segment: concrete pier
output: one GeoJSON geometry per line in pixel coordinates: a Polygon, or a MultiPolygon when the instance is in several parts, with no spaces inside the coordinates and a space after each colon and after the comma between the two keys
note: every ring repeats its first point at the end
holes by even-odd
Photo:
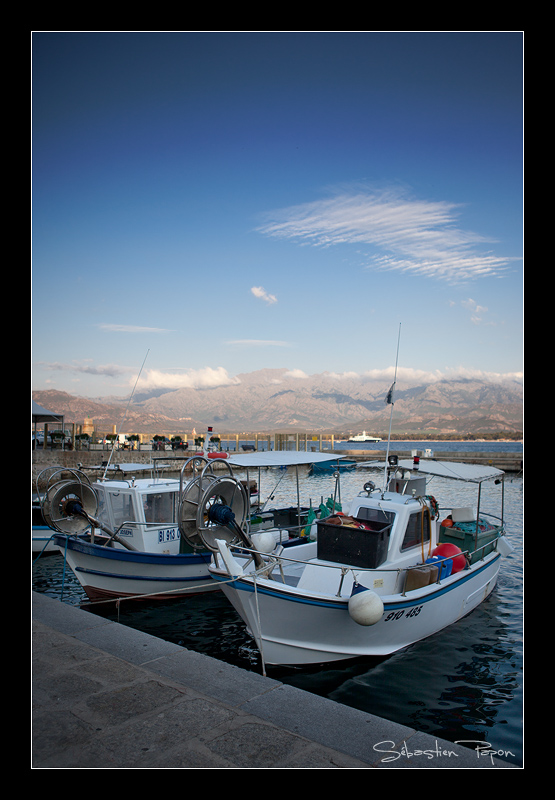
{"type": "Polygon", "coordinates": [[[472,748],[454,744],[241,669],[105,619],[33,591],[32,598],[32,694],[33,706],[32,769],[142,769],[165,768],[217,769],[436,768],[522,768],[490,752],[487,743],[472,748]]]}
{"type": "MultiPolygon", "coordinates": [[[[520,454],[504,452],[497,453],[484,451],[476,452],[455,452],[451,451],[441,452],[433,450],[433,460],[438,461],[484,465],[494,467],[508,473],[518,473],[523,471],[523,458],[520,454]]],[[[371,461],[385,461],[385,451],[335,450],[333,454],[345,456],[358,462],[371,461]]],[[[399,450],[392,446],[389,455],[397,455],[401,458],[411,459],[411,450],[399,450]]],[[[423,462],[427,459],[420,457],[423,462]]]]}

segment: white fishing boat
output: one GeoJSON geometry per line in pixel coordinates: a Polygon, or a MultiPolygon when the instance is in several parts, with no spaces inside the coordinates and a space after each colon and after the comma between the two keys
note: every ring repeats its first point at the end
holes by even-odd
{"type": "Polygon", "coordinates": [[[288,550],[265,552],[216,536],[215,559],[209,570],[246,624],[259,649],[264,664],[299,665],[331,662],[365,656],[384,656],[434,634],[471,612],[492,592],[496,584],[501,557],[512,550],[504,535],[502,506],[503,472],[494,468],[420,460],[418,464],[389,457],[385,464],[373,465],[384,472],[384,489],[379,489],[370,481],[353,501],[346,516],[339,515],[317,522],[317,540],[288,550]],[[426,489],[426,476],[441,476],[474,483],[478,486],[478,508],[442,508],[426,489]],[[485,480],[498,482],[501,487],[501,515],[489,519],[480,508],[481,486],[485,480]]]}
{"type": "MultiPolygon", "coordinates": [[[[82,470],[50,469],[39,475],[38,483],[42,483],[42,515],[53,532],[52,540],[65,559],[91,601],[130,597],[155,599],[197,594],[220,590],[207,569],[212,556],[213,526],[205,531],[204,516],[207,508],[216,503],[230,507],[242,526],[252,535],[255,542],[261,535],[267,542],[269,535],[276,544],[287,546],[298,541],[298,526],[304,519],[295,520],[297,509],[273,509],[252,515],[250,488],[252,470],[270,466],[292,466],[327,459],[327,455],[316,453],[256,453],[232,455],[207,451],[185,458],[154,459],[152,464],[127,464],[99,466],[101,476],[92,481],[82,470]],[[164,476],[163,468],[175,468],[172,462],[180,460],[179,478],[164,476]],[[247,469],[246,481],[231,475],[233,467],[247,469]],[[135,477],[146,471],[152,473],[147,477],[135,477]],[[199,517],[198,508],[205,509],[199,517]]],[[[233,538],[228,529],[219,529],[218,536],[233,538]]]]}
{"type": "Polygon", "coordinates": [[[150,477],[134,477],[145,472],[145,465],[123,464],[108,471],[107,476],[92,481],[80,470],[60,470],[49,475],[42,507],[43,516],[54,533],[52,539],[91,601],[146,595],[170,597],[187,589],[194,593],[216,588],[207,571],[208,554],[196,551],[181,540],[176,517],[181,480],[161,477],[154,472],[150,477]]]}
{"type": "Polygon", "coordinates": [[[383,440],[378,437],[374,437],[366,433],[366,431],[363,431],[362,434],[358,434],[348,439],[348,442],[380,442],[383,440]]]}

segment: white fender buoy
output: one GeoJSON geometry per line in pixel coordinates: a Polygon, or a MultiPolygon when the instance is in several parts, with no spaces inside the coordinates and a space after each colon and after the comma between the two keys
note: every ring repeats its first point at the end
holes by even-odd
{"type": "Polygon", "coordinates": [[[349,613],[352,619],[359,625],[368,626],[375,624],[381,619],[384,611],[384,606],[380,597],[373,591],[368,589],[360,584],[355,583],[348,604],[349,613]]]}
{"type": "Polygon", "coordinates": [[[497,549],[501,555],[506,557],[512,553],[514,549],[510,542],[506,538],[505,536],[500,536],[497,540],[497,549]]]}
{"type": "Polygon", "coordinates": [[[250,537],[255,549],[260,552],[266,553],[270,553],[276,548],[276,541],[274,535],[269,531],[263,532],[251,534],[250,537]]]}

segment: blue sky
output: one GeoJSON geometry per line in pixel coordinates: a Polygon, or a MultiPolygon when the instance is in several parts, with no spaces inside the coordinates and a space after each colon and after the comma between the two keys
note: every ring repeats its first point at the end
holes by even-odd
{"type": "Polygon", "coordinates": [[[523,35],[518,32],[39,32],[32,34],[32,282],[32,389],[54,388],[85,396],[127,395],[140,374],[141,388],[222,385],[244,372],[280,367],[302,374],[379,374],[394,364],[400,324],[399,370],[432,377],[474,373],[513,376],[522,372],[523,267],[522,263],[523,35]]]}

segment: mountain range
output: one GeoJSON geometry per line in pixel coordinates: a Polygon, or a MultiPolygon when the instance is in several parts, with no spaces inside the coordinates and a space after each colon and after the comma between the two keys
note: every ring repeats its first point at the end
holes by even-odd
{"type": "MultiPolygon", "coordinates": [[[[129,397],[87,398],[55,390],[33,391],[33,398],[39,405],[64,416],[65,421],[82,424],[85,417],[92,418],[97,429],[108,431],[114,424],[125,433],[177,434],[190,433],[194,427],[199,435],[211,424],[218,433],[290,432],[359,433],[364,430],[373,435],[387,434],[392,406],[385,401],[392,382],[362,376],[338,377],[325,373],[299,378],[285,368],[260,370],[236,376],[231,385],[211,388],[184,388],[135,394],[129,404],[129,397]]],[[[447,435],[484,435],[500,432],[515,433],[523,430],[523,386],[516,380],[440,379],[431,382],[410,382],[398,380],[395,385],[392,430],[396,434],[447,435]]]]}

